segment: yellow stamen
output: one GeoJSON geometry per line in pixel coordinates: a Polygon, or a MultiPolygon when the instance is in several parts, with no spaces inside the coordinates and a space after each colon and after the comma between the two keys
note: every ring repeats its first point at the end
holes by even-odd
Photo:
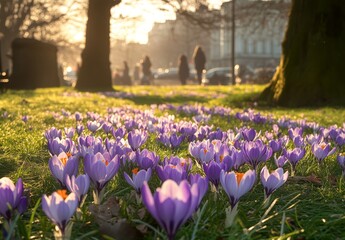
{"type": "Polygon", "coordinates": [[[64,200],[68,197],[67,192],[66,190],[58,190],[56,191],[63,199],[64,200]]]}
{"type": "Polygon", "coordinates": [[[236,172],[235,175],[236,173],[236,179],[239,186],[240,184],[240,183],[244,175],[244,173],[240,173],[236,172]]]}
{"type": "Polygon", "coordinates": [[[140,168],[134,168],[132,171],[132,173],[136,175],[138,173],[139,169],[140,168]]]}

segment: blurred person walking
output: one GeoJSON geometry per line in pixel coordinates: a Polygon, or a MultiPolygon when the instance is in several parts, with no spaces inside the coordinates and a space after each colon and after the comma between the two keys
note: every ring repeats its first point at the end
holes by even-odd
{"type": "Polygon", "coordinates": [[[199,84],[201,85],[202,75],[202,73],[205,68],[206,61],[206,57],[204,52],[201,46],[196,46],[195,50],[194,51],[193,58],[195,67],[197,74],[197,79],[199,84]]]}
{"type": "Polygon", "coordinates": [[[122,80],[124,85],[132,85],[131,78],[129,74],[129,69],[128,64],[125,60],[123,63],[124,63],[124,67],[122,76],[122,80]]]}
{"type": "Polygon", "coordinates": [[[152,64],[149,57],[148,56],[144,56],[146,57],[142,60],[141,64],[143,76],[141,80],[141,84],[144,85],[150,85],[152,77],[152,73],[150,67],[151,69],[152,64]]]}
{"type": "Polygon", "coordinates": [[[186,85],[187,79],[189,78],[190,72],[190,71],[187,58],[184,54],[179,57],[178,68],[178,73],[181,84],[182,85],[186,85]]]}

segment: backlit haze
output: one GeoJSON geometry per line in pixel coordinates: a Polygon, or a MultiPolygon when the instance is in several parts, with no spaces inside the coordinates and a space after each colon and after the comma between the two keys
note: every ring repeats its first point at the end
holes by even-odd
{"type": "MultiPolygon", "coordinates": [[[[143,0],[139,1],[127,0],[123,0],[120,4],[112,8],[111,35],[110,34],[111,39],[118,39],[127,42],[135,42],[145,44],[148,40],[148,33],[152,28],[155,22],[163,22],[170,19],[175,19],[175,14],[172,8],[164,4],[159,0],[143,0]]],[[[72,37],[70,37],[71,42],[83,44],[84,42],[86,22],[87,18],[85,9],[84,14],[77,14],[70,23],[65,25],[65,32],[72,37]]],[[[223,0],[209,0],[209,2],[213,8],[219,8],[223,0]]]]}

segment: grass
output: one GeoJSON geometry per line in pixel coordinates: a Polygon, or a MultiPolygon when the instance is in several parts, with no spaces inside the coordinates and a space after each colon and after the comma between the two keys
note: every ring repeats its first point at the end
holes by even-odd
{"type": "MultiPolygon", "coordinates": [[[[30,199],[29,210],[21,217],[19,224],[30,230],[30,236],[34,239],[52,239],[52,225],[42,211],[38,202],[43,194],[50,194],[58,188],[58,184],[52,177],[48,167],[49,155],[43,133],[54,126],[59,129],[76,125],[74,118],[64,116],[78,112],[84,115],[90,111],[105,116],[109,107],[118,107],[131,106],[140,110],[150,109],[152,104],[169,104],[180,105],[197,103],[207,107],[222,106],[231,108],[233,113],[251,108],[265,115],[271,115],[277,119],[284,116],[293,120],[303,119],[316,122],[323,126],[342,125],[345,120],[345,108],[298,108],[293,109],[273,108],[256,101],[258,95],[265,87],[244,85],[231,87],[205,87],[193,86],[155,87],[146,86],[126,87],[116,87],[116,92],[111,95],[96,93],[79,93],[69,88],[41,89],[30,91],[8,91],[0,95],[0,178],[6,176],[15,181],[21,176],[25,184],[26,194],[30,199]],[[25,124],[21,118],[26,115],[30,118],[25,124]],[[38,211],[33,211],[36,204],[38,211]]],[[[256,184],[254,188],[240,200],[239,213],[233,226],[224,230],[225,209],[228,205],[227,197],[221,187],[217,193],[209,191],[200,206],[203,210],[202,214],[188,221],[178,232],[176,239],[223,239],[345,239],[343,228],[345,221],[344,183],[341,178],[341,171],[336,162],[335,155],[328,157],[320,168],[309,152],[298,166],[297,175],[305,178],[290,178],[284,186],[273,194],[274,204],[269,212],[262,208],[263,188],[261,184],[256,184]],[[315,176],[319,181],[308,181],[308,176],[315,176]]],[[[132,226],[140,226],[145,230],[144,239],[161,239],[160,234],[163,232],[147,212],[142,217],[143,207],[134,200],[130,186],[122,179],[122,169],[107,187],[107,197],[115,196],[119,209],[118,218],[127,218],[132,226]],[[154,230],[147,228],[149,224],[154,230]]],[[[82,213],[83,219],[75,222],[73,229],[73,239],[112,239],[99,233],[99,226],[87,207],[93,200],[90,193],[82,213]]],[[[245,126],[253,126],[258,132],[272,129],[270,124],[258,125],[248,122],[242,122],[234,118],[212,116],[210,123],[224,131],[245,126]]],[[[144,146],[162,157],[173,155],[188,157],[188,143],[183,143],[178,149],[174,150],[160,145],[152,135],[144,146]]],[[[191,115],[170,111],[167,113],[176,115],[176,120],[193,120],[191,115]]],[[[157,179],[152,179],[152,189],[160,184],[157,179]]],[[[156,109],[155,115],[160,116],[166,114],[156,109]]]]}

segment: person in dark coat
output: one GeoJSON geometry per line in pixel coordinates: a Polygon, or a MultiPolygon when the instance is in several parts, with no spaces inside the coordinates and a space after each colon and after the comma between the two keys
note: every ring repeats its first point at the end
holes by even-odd
{"type": "Polygon", "coordinates": [[[132,85],[130,76],[129,75],[129,69],[128,65],[126,61],[122,62],[124,63],[124,66],[122,78],[124,85],[132,85]]]}
{"type": "Polygon", "coordinates": [[[149,57],[148,56],[144,56],[146,57],[142,60],[141,65],[143,74],[142,83],[143,84],[150,84],[152,75],[151,71],[150,67],[151,69],[152,64],[149,57]]]}
{"type": "Polygon", "coordinates": [[[186,85],[186,82],[189,77],[190,72],[188,62],[186,55],[185,56],[184,54],[180,56],[178,66],[178,72],[179,78],[181,82],[182,85],[186,85]]]}
{"type": "Polygon", "coordinates": [[[197,46],[195,49],[193,56],[195,68],[197,73],[197,79],[199,84],[201,84],[202,77],[202,73],[205,68],[206,61],[206,57],[204,52],[201,47],[202,46],[197,46]]]}

